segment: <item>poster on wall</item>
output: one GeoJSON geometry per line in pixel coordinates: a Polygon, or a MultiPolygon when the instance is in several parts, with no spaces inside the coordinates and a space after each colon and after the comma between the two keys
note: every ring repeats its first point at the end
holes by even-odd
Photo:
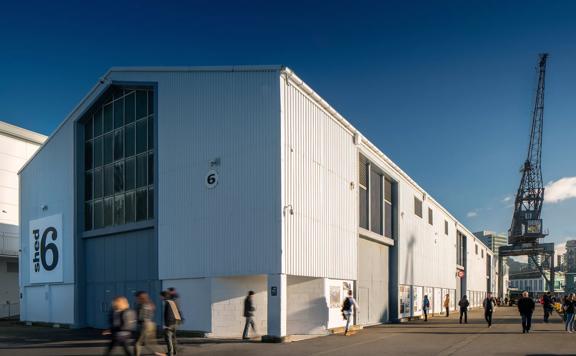
{"type": "Polygon", "coordinates": [[[29,226],[30,230],[29,237],[30,283],[40,283],[63,282],[63,256],[62,241],[63,237],[62,232],[62,215],[58,214],[30,221],[29,226]]]}
{"type": "Polygon", "coordinates": [[[456,300],[456,294],[455,290],[450,290],[449,292],[450,296],[451,306],[450,305],[451,310],[457,309],[456,308],[456,306],[458,302],[458,300],[456,300]]]}
{"type": "Polygon", "coordinates": [[[428,313],[430,314],[433,313],[434,301],[434,289],[431,287],[425,287],[424,290],[424,295],[426,295],[428,297],[429,301],[429,309],[428,313]]]}
{"type": "Polygon", "coordinates": [[[331,285],[329,290],[330,296],[330,308],[339,308],[341,303],[341,290],[340,286],[335,286],[331,285]]]}
{"type": "Polygon", "coordinates": [[[399,316],[402,318],[410,317],[411,299],[411,287],[409,286],[401,286],[403,285],[399,286],[399,316]]]}
{"type": "Polygon", "coordinates": [[[421,315],[422,313],[422,309],[423,291],[423,287],[413,287],[413,315],[421,315]]]}
{"type": "Polygon", "coordinates": [[[434,292],[433,311],[435,313],[441,313],[442,311],[443,300],[444,296],[442,294],[442,290],[439,288],[434,288],[434,292]]]}

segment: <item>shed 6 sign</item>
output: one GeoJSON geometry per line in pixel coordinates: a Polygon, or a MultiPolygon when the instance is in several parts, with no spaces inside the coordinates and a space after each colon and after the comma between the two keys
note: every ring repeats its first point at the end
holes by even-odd
{"type": "Polygon", "coordinates": [[[63,282],[63,270],[62,265],[63,261],[62,246],[62,215],[55,215],[30,221],[29,252],[30,264],[30,283],[36,283],[63,282]]]}

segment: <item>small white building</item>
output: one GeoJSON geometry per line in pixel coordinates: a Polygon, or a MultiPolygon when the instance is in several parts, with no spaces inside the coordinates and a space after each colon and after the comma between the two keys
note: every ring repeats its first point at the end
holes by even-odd
{"type": "Polygon", "coordinates": [[[0,121],[0,318],[19,314],[18,260],[20,245],[20,240],[18,223],[19,219],[19,199],[18,172],[25,163],[45,140],[46,136],[28,130],[0,121]]]}
{"type": "Polygon", "coordinates": [[[353,290],[361,307],[355,317],[358,324],[371,325],[420,315],[423,294],[429,294],[435,312],[440,312],[444,294],[451,296],[453,308],[461,294],[482,294],[491,289],[493,277],[492,252],[423,189],[289,69],[281,66],[236,67],[112,68],[81,101],[19,175],[22,186],[22,320],[105,327],[111,298],[119,293],[130,297],[136,290],[147,290],[156,296],[162,288],[177,287],[186,321],[181,328],[205,333],[210,336],[239,336],[243,328],[242,301],[249,290],[255,291],[256,319],[259,332],[278,339],[291,334],[322,334],[344,324],[339,308],[348,289],[353,290]],[[41,239],[51,247],[37,250],[34,244],[41,239]]]}

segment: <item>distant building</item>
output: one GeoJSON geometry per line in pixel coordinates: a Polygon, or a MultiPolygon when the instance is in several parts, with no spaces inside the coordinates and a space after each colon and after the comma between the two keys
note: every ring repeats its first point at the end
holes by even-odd
{"type": "Polygon", "coordinates": [[[19,191],[18,172],[24,164],[36,151],[41,144],[46,140],[46,136],[0,121],[0,318],[18,313],[19,307],[18,273],[19,269],[18,258],[20,246],[19,237],[19,191]]]}
{"type": "Polygon", "coordinates": [[[566,252],[564,256],[565,270],[567,274],[566,279],[566,292],[572,292],[576,291],[575,274],[576,276],[576,240],[571,240],[566,242],[566,252]]]}
{"type": "MultiPolygon", "coordinates": [[[[509,287],[513,288],[517,288],[522,291],[527,291],[536,295],[541,294],[549,290],[546,280],[539,271],[528,271],[510,274],[509,278],[509,287]]],[[[565,289],[565,274],[561,272],[555,272],[555,282],[554,293],[563,293],[565,289]]],[[[545,271],[545,275],[549,280],[550,276],[548,271],[545,271]]]]}

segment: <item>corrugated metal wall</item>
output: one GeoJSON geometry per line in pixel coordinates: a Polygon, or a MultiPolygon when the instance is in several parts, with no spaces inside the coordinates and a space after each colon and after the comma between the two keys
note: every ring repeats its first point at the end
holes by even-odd
{"type": "Polygon", "coordinates": [[[158,83],[158,204],[159,274],[161,279],[186,278],[250,274],[280,273],[280,257],[281,196],[280,191],[280,120],[279,67],[275,70],[241,71],[208,70],[204,71],[113,72],[112,79],[122,81],[146,81],[158,83]],[[220,166],[214,167],[219,173],[219,184],[213,189],[207,189],[204,180],[210,168],[209,161],[220,158],[220,166]]]}
{"type": "Polygon", "coordinates": [[[351,134],[344,129],[293,83],[289,84],[283,80],[283,87],[284,185],[284,203],[293,207],[294,215],[286,214],[284,239],[285,247],[285,273],[295,275],[344,279],[355,279],[357,266],[357,204],[356,191],[349,185],[356,181],[357,167],[357,151],[351,134]]]}

